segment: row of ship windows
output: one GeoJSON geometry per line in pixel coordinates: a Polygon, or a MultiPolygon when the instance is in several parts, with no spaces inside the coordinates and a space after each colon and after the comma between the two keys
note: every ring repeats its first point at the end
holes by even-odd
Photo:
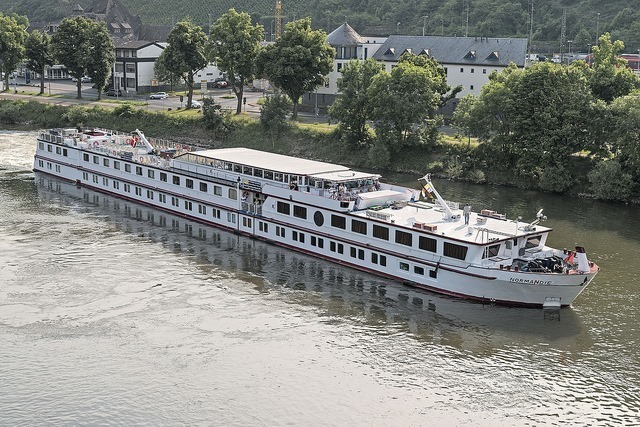
{"type": "MultiPolygon", "coordinates": [[[[83,160],[86,162],[93,161],[94,164],[100,164],[100,156],[91,156],[87,153],[83,153],[83,160]]],[[[233,200],[237,200],[237,190],[234,188],[230,188],[227,193],[227,197],[233,200]]],[[[209,192],[209,184],[205,182],[199,182],[198,189],[202,192],[209,192]]],[[[193,179],[185,178],[184,183],[186,188],[194,189],[195,183],[193,179]]],[[[221,186],[213,185],[213,195],[222,196],[223,190],[221,186]]],[[[181,186],[181,177],[176,175],[172,175],[172,183],[177,186],[181,186]]],[[[146,170],[148,178],[155,179],[156,175],[156,170],[149,168],[146,170]]],[[[168,182],[168,174],[164,172],[159,172],[159,180],[163,182],[168,182]]],[[[117,170],[121,170],[121,162],[113,159],[112,164],[113,168],[117,170]]],[[[135,166],[135,175],[143,176],[143,170],[142,166],[135,166]]],[[[124,172],[132,173],[132,165],[128,163],[124,163],[124,172]]],[[[110,167],[111,159],[107,158],[103,158],[103,166],[110,167]]]]}
{"type": "MultiPolygon", "coordinates": [[[[194,211],[194,202],[187,200],[181,200],[180,198],[172,196],[169,199],[166,194],[150,190],[143,190],[141,187],[133,186],[133,191],[136,196],[140,197],[144,197],[146,191],[146,198],[152,201],[156,199],[165,204],[170,202],[173,207],[181,207],[188,211],[194,211]]],[[[104,177],[102,177],[102,186],[109,187],[111,180],[111,186],[116,190],[120,190],[121,186],[124,192],[128,193],[132,193],[132,185],[104,177]]],[[[197,203],[196,202],[198,213],[202,215],[207,215],[210,209],[212,217],[216,219],[221,219],[221,211],[215,208],[209,208],[205,205],[197,203]]],[[[227,215],[227,221],[236,224],[236,214],[228,212],[227,215]]],[[[97,175],[92,175],[91,179],[93,183],[100,184],[100,177],[97,175]]],[[[83,171],[83,179],[89,182],[89,174],[83,171]]]]}
{"type": "MultiPolygon", "coordinates": [[[[306,220],[308,217],[307,208],[299,205],[294,204],[293,209],[289,203],[278,201],[276,207],[277,212],[306,220]]],[[[443,255],[448,257],[465,260],[468,249],[466,246],[456,244],[448,242],[444,242],[443,249],[443,255]]],[[[418,236],[418,248],[429,252],[438,253],[438,243],[436,239],[425,236],[418,236]]],[[[411,247],[413,247],[414,237],[412,233],[400,230],[395,230],[394,237],[395,243],[411,247]]],[[[390,241],[390,228],[376,224],[372,224],[371,236],[378,239],[390,241]]],[[[350,224],[350,231],[367,236],[368,234],[368,223],[355,219],[351,219],[350,224]]],[[[347,218],[336,214],[331,214],[330,223],[332,227],[347,230],[347,218]]],[[[320,228],[324,223],[324,217],[321,212],[317,211],[314,215],[314,222],[320,228]]]]}
{"type": "MultiPolygon", "coordinates": [[[[55,150],[57,155],[64,155],[62,156],[68,157],[68,150],[65,148],[56,145],[55,150]]],[[[47,151],[49,152],[53,152],[53,147],[51,144],[47,144],[47,151]]],[[[43,142],[39,142],[39,148],[40,150],[44,150],[44,144],[43,142]]]]}
{"type": "MultiPolygon", "coordinates": [[[[370,254],[370,262],[385,267],[387,266],[387,257],[372,251],[370,254]]],[[[365,260],[365,250],[351,246],[350,249],[350,257],[359,260],[365,260]]],[[[344,254],[344,244],[329,240],[329,250],[338,254],[344,254]]],[[[311,246],[319,248],[324,248],[324,239],[311,235],[309,241],[311,246]]],[[[305,234],[292,229],[292,240],[305,244],[305,234]]],[[[281,226],[276,226],[276,235],[282,238],[286,238],[286,228],[281,226]]],[[[414,264],[413,269],[414,274],[425,276],[425,268],[414,264]]],[[[406,262],[399,262],[399,269],[405,271],[410,271],[410,264],[406,262]]],[[[259,221],[259,230],[268,233],[268,223],[259,221]]],[[[243,218],[243,225],[251,227],[251,218],[243,218]]],[[[428,275],[433,278],[437,277],[437,270],[429,270],[428,275]]]]}

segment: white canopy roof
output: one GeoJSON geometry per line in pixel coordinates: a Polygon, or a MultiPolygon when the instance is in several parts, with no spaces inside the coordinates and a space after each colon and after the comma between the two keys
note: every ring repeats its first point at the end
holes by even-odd
{"type": "Polygon", "coordinates": [[[222,149],[217,149],[188,152],[188,154],[200,156],[213,160],[220,160],[226,162],[248,166],[287,174],[312,176],[318,179],[338,181],[346,181],[374,177],[378,177],[378,175],[352,171],[347,167],[339,165],[294,157],[246,148],[226,148],[222,149]]]}

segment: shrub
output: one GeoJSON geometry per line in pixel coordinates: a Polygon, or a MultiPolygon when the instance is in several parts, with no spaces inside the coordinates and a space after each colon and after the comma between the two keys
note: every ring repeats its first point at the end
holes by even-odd
{"type": "Polygon", "coordinates": [[[562,164],[558,163],[558,164],[546,166],[542,173],[539,182],[540,189],[547,191],[558,193],[563,193],[573,185],[573,177],[572,177],[569,169],[562,164]]]}
{"type": "Polygon", "coordinates": [[[619,201],[629,200],[632,194],[634,183],[631,175],[623,172],[620,163],[616,160],[606,160],[600,162],[588,175],[592,193],[595,197],[606,200],[619,201]]]}
{"type": "Polygon", "coordinates": [[[277,135],[287,128],[286,117],[291,109],[291,103],[287,97],[283,95],[277,94],[266,98],[260,110],[260,122],[265,129],[274,135],[277,135]]]}

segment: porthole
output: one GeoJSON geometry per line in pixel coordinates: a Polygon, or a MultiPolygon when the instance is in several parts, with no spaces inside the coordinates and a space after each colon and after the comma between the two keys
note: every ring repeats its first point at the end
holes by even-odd
{"type": "Polygon", "coordinates": [[[323,212],[317,211],[314,214],[314,221],[316,225],[316,226],[321,227],[324,223],[324,217],[322,213],[323,212]]]}

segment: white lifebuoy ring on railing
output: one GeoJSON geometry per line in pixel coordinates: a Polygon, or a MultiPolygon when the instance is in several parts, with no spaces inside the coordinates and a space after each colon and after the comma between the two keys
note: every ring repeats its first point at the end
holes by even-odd
{"type": "Polygon", "coordinates": [[[144,159],[143,157],[140,157],[140,163],[143,163],[144,159]]]}
{"type": "Polygon", "coordinates": [[[113,155],[116,156],[117,154],[116,150],[113,150],[113,155]]]}

